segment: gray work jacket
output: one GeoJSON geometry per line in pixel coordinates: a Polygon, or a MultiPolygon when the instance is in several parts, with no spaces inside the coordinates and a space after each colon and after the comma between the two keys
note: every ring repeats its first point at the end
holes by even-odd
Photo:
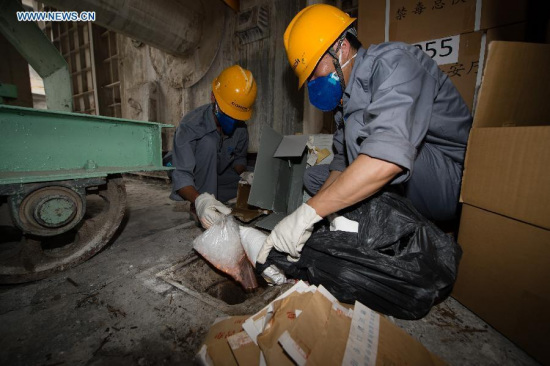
{"type": "Polygon", "coordinates": [[[248,135],[245,123],[240,123],[231,136],[222,136],[218,131],[214,117],[212,104],[206,104],[192,111],[183,117],[174,136],[174,145],[172,153],[172,164],[175,169],[172,173],[172,193],[170,197],[175,200],[183,200],[176,192],[186,186],[193,186],[201,193],[208,192],[218,197],[218,184],[222,184],[228,179],[233,180],[238,179],[238,175],[233,168],[238,165],[247,165],[248,135]]]}
{"type": "Polygon", "coordinates": [[[432,59],[416,47],[401,42],[390,42],[359,49],[346,90],[343,96],[343,112],[338,112],[335,117],[338,122],[343,117],[345,127],[337,130],[334,137],[335,157],[329,169],[342,171],[361,154],[391,162],[404,168],[403,172],[390,183],[395,184],[407,181],[413,173],[414,163],[419,149],[423,143],[430,143],[457,164],[463,165],[465,150],[472,119],[467,106],[447,75],[443,73],[432,59]]]}

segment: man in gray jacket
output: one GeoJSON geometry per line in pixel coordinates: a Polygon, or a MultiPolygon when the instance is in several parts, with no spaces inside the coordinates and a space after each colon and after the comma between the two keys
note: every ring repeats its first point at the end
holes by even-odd
{"type": "Polygon", "coordinates": [[[314,196],[278,224],[267,239],[258,257],[258,263],[264,263],[271,248],[290,254],[289,259],[296,259],[310,235],[314,224],[329,215],[366,199],[387,185],[404,185],[406,195],[420,212],[432,220],[448,220],[456,216],[465,150],[472,119],[469,110],[451,81],[431,58],[414,46],[396,42],[373,45],[366,49],[362,48],[351,25],[356,20],[331,5],[317,4],[303,9],[292,21],[285,32],[284,41],[290,64],[299,78],[299,87],[307,82],[310,103],[324,111],[336,110],[337,130],[334,136],[335,159],[330,165],[307,169],[304,181],[306,187],[314,196]]]}
{"type": "Polygon", "coordinates": [[[174,146],[171,155],[171,162],[175,169],[172,173],[172,191],[171,198],[175,200],[186,200],[191,202],[191,212],[196,214],[204,228],[208,228],[222,216],[228,214],[232,211],[222,203],[236,196],[240,174],[245,171],[248,146],[248,134],[245,122],[252,116],[252,106],[256,97],[257,87],[251,72],[235,65],[224,70],[212,83],[212,103],[201,106],[184,116],[178,127],[174,136],[174,146]]]}

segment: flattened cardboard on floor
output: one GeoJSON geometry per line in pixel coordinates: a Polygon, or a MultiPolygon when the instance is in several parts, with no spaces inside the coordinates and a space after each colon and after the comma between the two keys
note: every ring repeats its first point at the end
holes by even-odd
{"type": "Polygon", "coordinates": [[[544,364],[550,364],[550,354],[548,350],[550,339],[550,288],[548,280],[550,276],[550,231],[527,224],[465,204],[463,208],[458,241],[463,249],[463,255],[459,270],[458,278],[452,296],[544,364]]]}

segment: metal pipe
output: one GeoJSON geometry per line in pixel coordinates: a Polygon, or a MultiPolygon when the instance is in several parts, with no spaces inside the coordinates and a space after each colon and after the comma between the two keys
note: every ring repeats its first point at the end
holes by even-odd
{"type": "Polygon", "coordinates": [[[60,10],[71,11],[95,11],[96,15],[95,23],[107,28],[175,55],[186,56],[195,51],[201,38],[203,28],[204,8],[202,0],[187,1],[167,0],[112,0],[108,1],[102,0],[43,0],[44,3],[60,10]]]}

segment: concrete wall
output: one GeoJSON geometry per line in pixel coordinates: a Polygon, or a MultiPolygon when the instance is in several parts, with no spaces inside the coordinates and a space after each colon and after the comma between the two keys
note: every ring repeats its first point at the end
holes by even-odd
{"type": "MultiPolygon", "coordinates": [[[[154,120],[177,126],[182,116],[197,107],[210,101],[211,82],[224,68],[236,63],[252,71],[258,83],[258,93],[254,115],[248,123],[250,138],[249,152],[258,152],[262,125],[267,125],[284,134],[292,134],[303,131],[303,91],[297,91],[297,79],[289,67],[283,44],[283,35],[286,27],[293,17],[306,3],[302,0],[241,0],[241,14],[253,6],[264,6],[268,9],[269,36],[243,45],[235,33],[239,15],[220,1],[225,17],[223,24],[212,24],[212,28],[222,33],[221,45],[208,71],[201,80],[191,87],[185,88],[182,76],[177,70],[183,69],[182,59],[145,45],[137,46],[126,36],[118,36],[119,56],[121,75],[121,100],[123,117],[142,120],[154,120]]],[[[164,149],[171,149],[173,131],[167,131],[165,138],[164,149]]]]}

